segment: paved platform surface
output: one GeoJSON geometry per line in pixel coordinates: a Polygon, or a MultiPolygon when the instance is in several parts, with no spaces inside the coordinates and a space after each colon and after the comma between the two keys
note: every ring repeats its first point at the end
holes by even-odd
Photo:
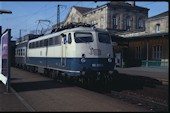
{"type": "Polygon", "coordinates": [[[125,74],[137,76],[144,76],[149,77],[162,81],[162,83],[167,85],[168,83],[169,85],[169,69],[167,68],[163,68],[147,67],[138,67],[122,68],[116,68],[118,67],[114,68],[120,73],[125,74]]]}
{"type": "Polygon", "coordinates": [[[4,84],[1,82],[0,83],[0,112],[13,112],[17,111],[21,112],[24,111],[28,111],[28,110],[23,104],[17,97],[13,92],[8,93],[6,92],[6,88],[4,84]]]}
{"type": "MultiPolygon", "coordinates": [[[[15,90],[20,98],[19,100],[18,97],[13,94],[8,95],[9,97],[1,101],[1,99],[5,97],[3,93],[4,90],[2,90],[0,95],[1,95],[0,99],[1,103],[0,107],[0,111],[9,111],[8,104],[12,105],[10,106],[9,106],[11,110],[10,111],[42,111],[50,111],[61,112],[65,111],[72,112],[77,111],[75,112],[82,111],[94,111],[121,112],[148,112],[149,110],[136,105],[125,102],[121,100],[115,99],[111,97],[91,91],[78,87],[65,84],[61,84],[49,78],[44,77],[37,74],[30,73],[25,71],[16,69],[17,68],[12,68],[11,72],[12,82],[12,86],[15,90]],[[15,109],[11,108],[15,107],[15,109]]],[[[1,86],[2,88],[2,83],[1,86]]]]}

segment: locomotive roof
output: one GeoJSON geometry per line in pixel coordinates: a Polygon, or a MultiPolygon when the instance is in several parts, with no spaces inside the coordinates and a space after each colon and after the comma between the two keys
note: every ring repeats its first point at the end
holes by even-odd
{"type": "Polygon", "coordinates": [[[109,32],[103,29],[88,27],[77,27],[75,28],[67,29],[60,31],[54,33],[41,36],[35,39],[30,40],[29,42],[32,42],[40,40],[46,39],[50,37],[58,36],[63,33],[70,32],[77,32],[75,31],[80,32],[90,32],[94,31],[99,32],[103,32],[107,33],[109,32]]]}

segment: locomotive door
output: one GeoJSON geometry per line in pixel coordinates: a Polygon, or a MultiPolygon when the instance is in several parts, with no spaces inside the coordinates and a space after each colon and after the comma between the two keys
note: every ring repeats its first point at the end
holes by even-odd
{"type": "Polygon", "coordinates": [[[66,41],[67,43],[66,39],[67,41],[67,36],[64,34],[62,34],[61,45],[61,63],[62,67],[65,67],[66,65],[66,56],[67,46],[66,41]]]}

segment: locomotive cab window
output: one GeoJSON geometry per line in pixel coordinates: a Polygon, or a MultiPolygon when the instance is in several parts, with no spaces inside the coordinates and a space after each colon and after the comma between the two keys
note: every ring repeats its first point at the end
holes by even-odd
{"type": "Polygon", "coordinates": [[[82,43],[93,42],[92,34],[90,33],[84,33],[78,32],[74,34],[76,44],[77,43],[82,43]]]}
{"type": "Polygon", "coordinates": [[[109,44],[111,43],[111,40],[109,34],[104,33],[100,33],[98,34],[99,42],[109,44]]]}

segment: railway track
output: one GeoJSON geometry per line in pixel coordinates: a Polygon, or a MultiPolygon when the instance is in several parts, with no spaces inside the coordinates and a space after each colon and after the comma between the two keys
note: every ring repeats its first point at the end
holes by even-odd
{"type": "Polygon", "coordinates": [[[141,96],[137,94],[133,94],[132,92],[126,93],[128,92],[124,93],[115,91],[111,91],[111,93],[106,95],[113,97],[114,98],[122,99],[121,100],[129,102],[133,104],[135,104],[139,106],[144,107],[150,110],[150,111],[157,112],[168,112],[168,104],[166,104],[157,100],[157,99],[152,98],[144,96],[141,96]]]}
{"type": "Polygon", "coordinates": [[[110,81],[107,82],[107,84],[98,85],[100,84],[100,82],[97,84],[93,84],[86,86],[78,85],[81,87],[94,91],[110,96],[114,98],[120,99],[124,101],[128,102],[132,104],[137,104],[135,105],[140,106],[146,108],[152,112],[168,112],[168,86],[166,85],[160,84],[162,83],[157,80],[154,80],[150,78],[143,77],[139,77],[135,78],[135,76],[121,75],[120,74],[119,78],[115,78],[110,81]],[[105,86],[102,86],[103,85],[105,86]]]}
{"type": "MultiPolygon", "coordinates": [[[[140,89],[139,88],[140,92],[139,94],[138,91],[129,90],[123,91],[115,91],[111,89],[110,90],[106,89],[108,90],[102,90],[104,89],[97,88],[97,91],[95,88],[85,87],[87,89],[94,91],[96,91],[103,94],[111,97],[114,98],[122,100],[132,104],[146,108],[152,112],[168,112],[168,100],[162,99],[162,97],[158,96],[160,95],[158,94],[162,92],[156,92],[156,90],[159,88],[155,87],[157,88],[152,88],[151,93],[153,90],[155,94],[153,96],[152,94],[148,95],[146,94],[147,90],[146,90],[147,88],[140,89]],[[155,96],[156,94],[156,98],[155,96]]],[[[167,88],[167,92],[168,94],[168,90],[167,88]]],[[[168,98],[168,95],[167,97],[168,98]]]]}

